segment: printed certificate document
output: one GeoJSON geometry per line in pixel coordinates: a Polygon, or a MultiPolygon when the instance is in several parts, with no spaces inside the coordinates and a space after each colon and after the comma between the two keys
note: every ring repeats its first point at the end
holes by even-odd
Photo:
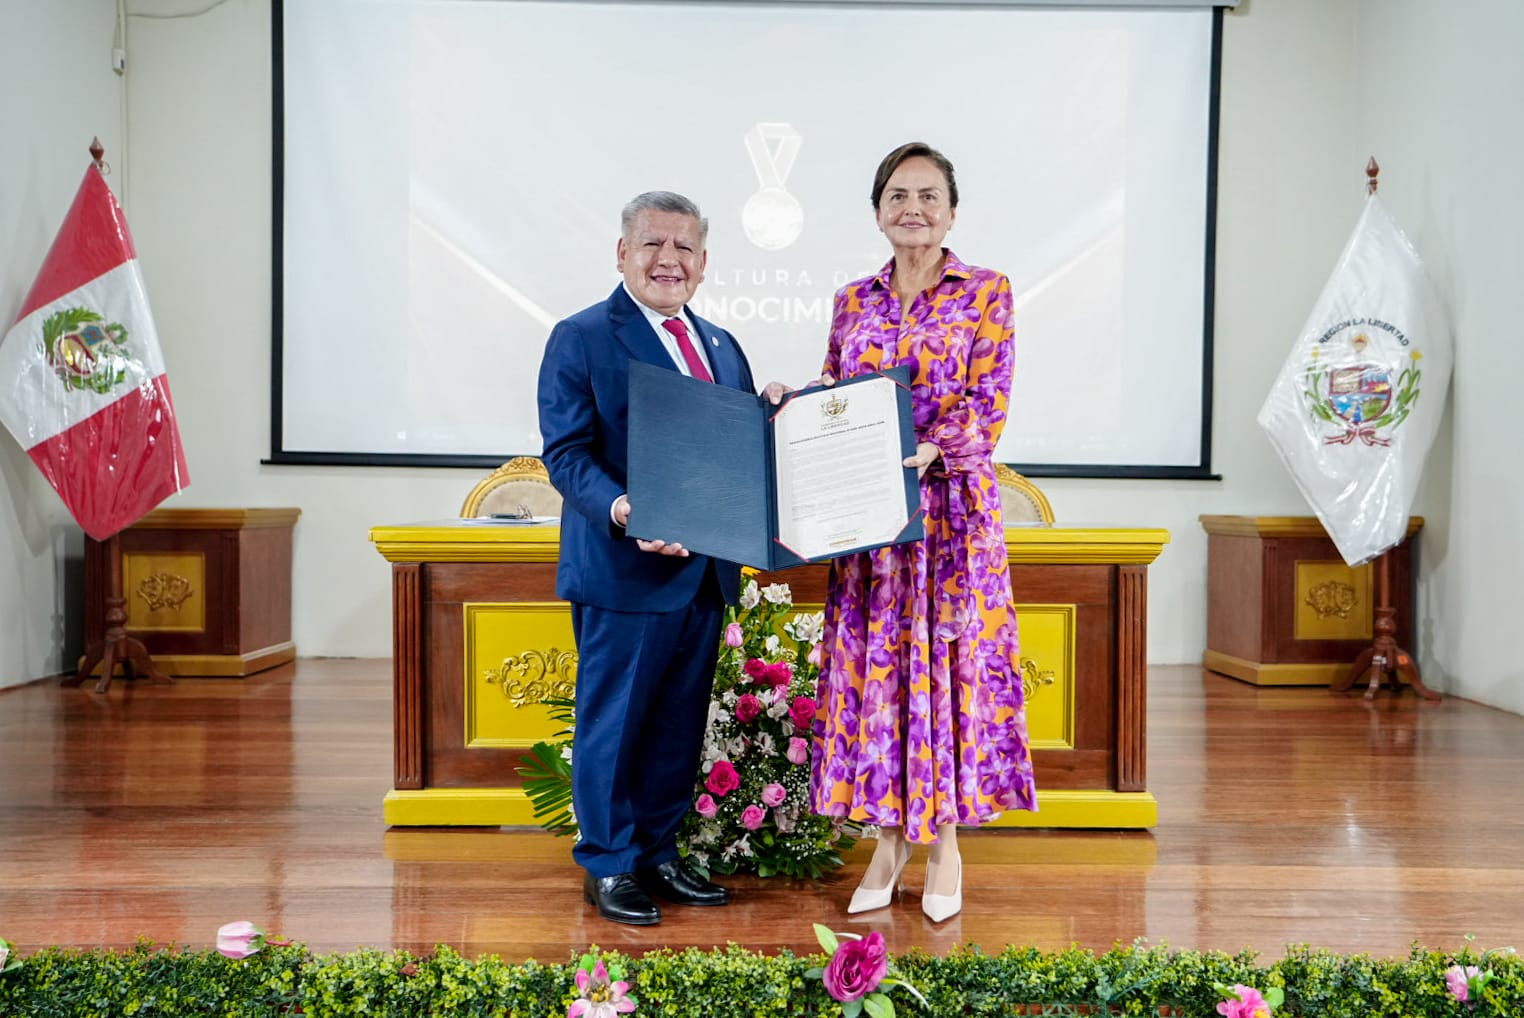
{"type": "Polygon", "coordinates": [[[777,569],[924,537],[916,471],[901,464],[915,449],[907,367],[860,376],[829,387],[816,386],[790,393],[776,408],[764,398],[693,379],[659,366],[630,364],[629,534],[634,537],[680,542],[689,550],[764,569],[777,569]]]}

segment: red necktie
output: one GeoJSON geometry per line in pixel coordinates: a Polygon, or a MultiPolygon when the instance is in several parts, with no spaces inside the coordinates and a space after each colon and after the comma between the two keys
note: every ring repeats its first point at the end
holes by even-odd
{"type": "Polygon", "coordinates": [[[712,382],[713,378],[707,366],[690,339],[685,323],[681,319],[673,317],[662,321],[662,327],[674,337],[685,362],[694,378],[707,382],[712,382]]]}

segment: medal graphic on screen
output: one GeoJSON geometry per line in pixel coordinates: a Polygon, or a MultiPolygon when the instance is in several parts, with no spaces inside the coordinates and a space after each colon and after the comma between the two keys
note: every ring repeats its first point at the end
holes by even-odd
{"type": "Polygon", "coordinates": [[[801,135],[788,123],[759,123],[744,134],[745,145],[761,186],[746,202],[742,210],[743,230],[750,241],[762,249],[772,251],[782,250],[792,244],[802,232],[803,210],[796,198],[785,189],[784,184],[796,158],[802,141],[801,135]]]}

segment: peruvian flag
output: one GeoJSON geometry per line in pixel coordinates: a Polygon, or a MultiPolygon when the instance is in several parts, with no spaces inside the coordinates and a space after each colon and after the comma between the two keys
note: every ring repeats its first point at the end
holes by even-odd
{"type": "Polygon", "coordinates": [[[12,327],[0,343],[0,419],[45,475],[83,530],[102,541],[133,523],[190,482],[164,366],[127,221],[97,166],[91,165],[12,327]]]}

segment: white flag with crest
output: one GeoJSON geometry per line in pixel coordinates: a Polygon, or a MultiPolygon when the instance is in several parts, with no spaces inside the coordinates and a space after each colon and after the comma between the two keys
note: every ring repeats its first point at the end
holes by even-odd
{"type": "Polygon", "coordinates": [[[1425,459],[1439,424],[1452,367],[1452,343],[1448,323],[1420,256],[1373,192],[1351,236],[1257,418],[1348,565],[1366,562],[1403,539],[1425,459]]]}

